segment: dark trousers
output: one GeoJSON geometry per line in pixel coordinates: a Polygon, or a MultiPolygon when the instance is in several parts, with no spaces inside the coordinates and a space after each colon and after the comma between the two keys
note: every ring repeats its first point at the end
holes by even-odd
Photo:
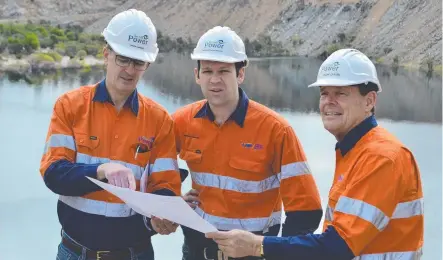
{"type": "MultiPolygon", "coordinates": [[[[218,260],[224,260],[223,256],[221,251],[219,251],[218,246],[212,239],[208,239],[201,233],[191,229],[182,226],[184,237],[184,243],[182,249],[183,255],[182,260],[205,260],[209,259],[218,260]]],[[[264,235],[273,236],[277,236],[280,226],[278,225],[270,228],[270,231],[264,235]]],[[[259,260],[264,258],[258,257],[247,256],[249,257],[233,258],[229,257],[228,259],[232,260],[236,259],[241,260],[259,260]]],[[[258,232],[255,234],[262,235],[264,234],[258,232]]]]}

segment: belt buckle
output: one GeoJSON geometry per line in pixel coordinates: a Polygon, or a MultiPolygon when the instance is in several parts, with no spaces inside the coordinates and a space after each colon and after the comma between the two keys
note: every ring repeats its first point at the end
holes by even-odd
{"type": "Polygon", "coordinates": [[[228,260],[228,256],[224,255],[223,251],[219,250],[217,252],[217,256],[218,260],[228,260]]]}
{"type": "Polygon", "coordinates": [[[207,247],[205,247],[203,251],[204,255],[204,259],[207,260],[216,260],[212,258],[207,258],[207,254],[206,253],[207,247]]]}
{"type": "Polygon", "coordinates": [[[96,251],[96,259],[99,260],[101,259],[101,254],[109,253],[111,251],[96,251]]]}
{"type": "Polygon", "coordinates": [[[204,251],[204,259],[207,260],[229,260],[228,256],[224,255],[223,251],[219,250],[217,250],[217,259],[209,258],[208,257],[206,253],[207,247],[205,247],[203,251],[204,251]]]}

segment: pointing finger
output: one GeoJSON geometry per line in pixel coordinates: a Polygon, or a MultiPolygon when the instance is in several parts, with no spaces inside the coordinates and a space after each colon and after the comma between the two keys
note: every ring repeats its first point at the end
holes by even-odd
{"type": "Polygon", "coordinates": [[[129,181],[129,189],[134,190],[136,190],[136,182],[135,178],[133,174],[130,174],[128,179],[129,181]]]}

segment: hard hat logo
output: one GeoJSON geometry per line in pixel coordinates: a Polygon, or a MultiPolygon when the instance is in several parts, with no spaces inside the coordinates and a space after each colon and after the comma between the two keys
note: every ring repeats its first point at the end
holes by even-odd
{"type": "Polygon", "coordinates": [[[340,62],[335,62],[329,65],[325,65],[325,66],[321,68],[323,72],[328,72],[332,71],[334,72],[338,71],[340,66],[340,62]]]}
{"type": "Polygon", "coordinates": [[[245,50],[245,46],[243,42],[239,36],[233,31],[228,27],[216,26],[205,33],[201,37],[198,42],[196,47],[191,55],[191,59],[196,60],[206,60],[224,62],[229,63],[233,63],[247,61],[247,56],[245,50]]]}
{"type": "Polygon", "coordinates": [[[367,84],[368,82],[372,82],[378,86],[378,92],[381,92],[381,86],[377,74],[375,66],[368,57],[359,51],[354,49],[340,49],[331,54],[322,64],[318,72],[317,81],[309,85],[309,87],[332,86],[355,86],[361,84],[367,84]]]}
{"type": "Polygon", "coordinates": [[[141,43],[139,44],[147,45],[148,43],[149,36],[147,35],[140,36],[134,35],[129,35],[128,40],[128,41],[132,41],[131,40],[135,43],[141,43]]]}
{"type": "Polygon", "coordinates": [[[340,70],[340,62],[334,62],[331,64],[329,64],[321,67],[322,75],[324,77],[332,76],[335,77],[340,77],[339,68],[340,70]]]}
{"type": "Polygon", "coordinates": [[[217,41],[209,41],[205,42],[204,51],[221,51],[223,49],[224,45],[224,41],[223,40],[219,40],[217,41]]]}
{"type": "Polygon", "coordinates": [[[103,34],[105,40],[117,54],[130,58],[152,63],[155,61],[159,50],[157,43],[157,34],[156,29],[150,18],[143,12],[135,9],[130,9],[117,14],[113,17],[106,28],[104,29],[103,34]]]}

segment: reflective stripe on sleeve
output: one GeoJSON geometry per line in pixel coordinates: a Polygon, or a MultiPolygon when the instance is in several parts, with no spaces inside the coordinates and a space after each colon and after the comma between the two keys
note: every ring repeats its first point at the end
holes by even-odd
{"type": "Polygon", "coordinates": [[[392,252],[373,254],[366,254],[353,258],[353,260],[417,260],[421,259],[422,255],[423,255],[422,250],[423,249],[420,249],[416,251],[396,252],[392,252]]]}
{"type": "Polygon", "coordinates": [[[335,208],[335,211],[341,212],[349,215],[353,215],[363,219],[371,223],[380,231],[381,231],[386,227],[389,222],[389,219],[381,210],[374,206],[363,201],[343,196],[341,196],[335,208]]]}
{"type": "Polygon", "coordinates": [[[59,196],[59,200],[71,207],[78,210],[86,213],[100,215],[108,217],[128,217],[136,214],[137,213],[125,204],[119,203],[112,203],[101,201],[93,200],[81,197],[59,196]]]}
{"type": "Polygon", "coordinates": [[[53,134],[47,139],[49,140],[45,143],[44,152],[45,155],[48,152],[50,148],[54,148],[63,147],[69,149],[73,151],[76,151],[76,147],[75,142],[73,136],[61,134],[53,134]]]}
{"type": "Polygon", "coordinates": [[[307,162],[294,162],[296,163],[292,163],[285,165],[284,165],[281,167],[282,179],[286,179],[289,178],[306,174],[311,174],[311,171],[307,162]]]}

